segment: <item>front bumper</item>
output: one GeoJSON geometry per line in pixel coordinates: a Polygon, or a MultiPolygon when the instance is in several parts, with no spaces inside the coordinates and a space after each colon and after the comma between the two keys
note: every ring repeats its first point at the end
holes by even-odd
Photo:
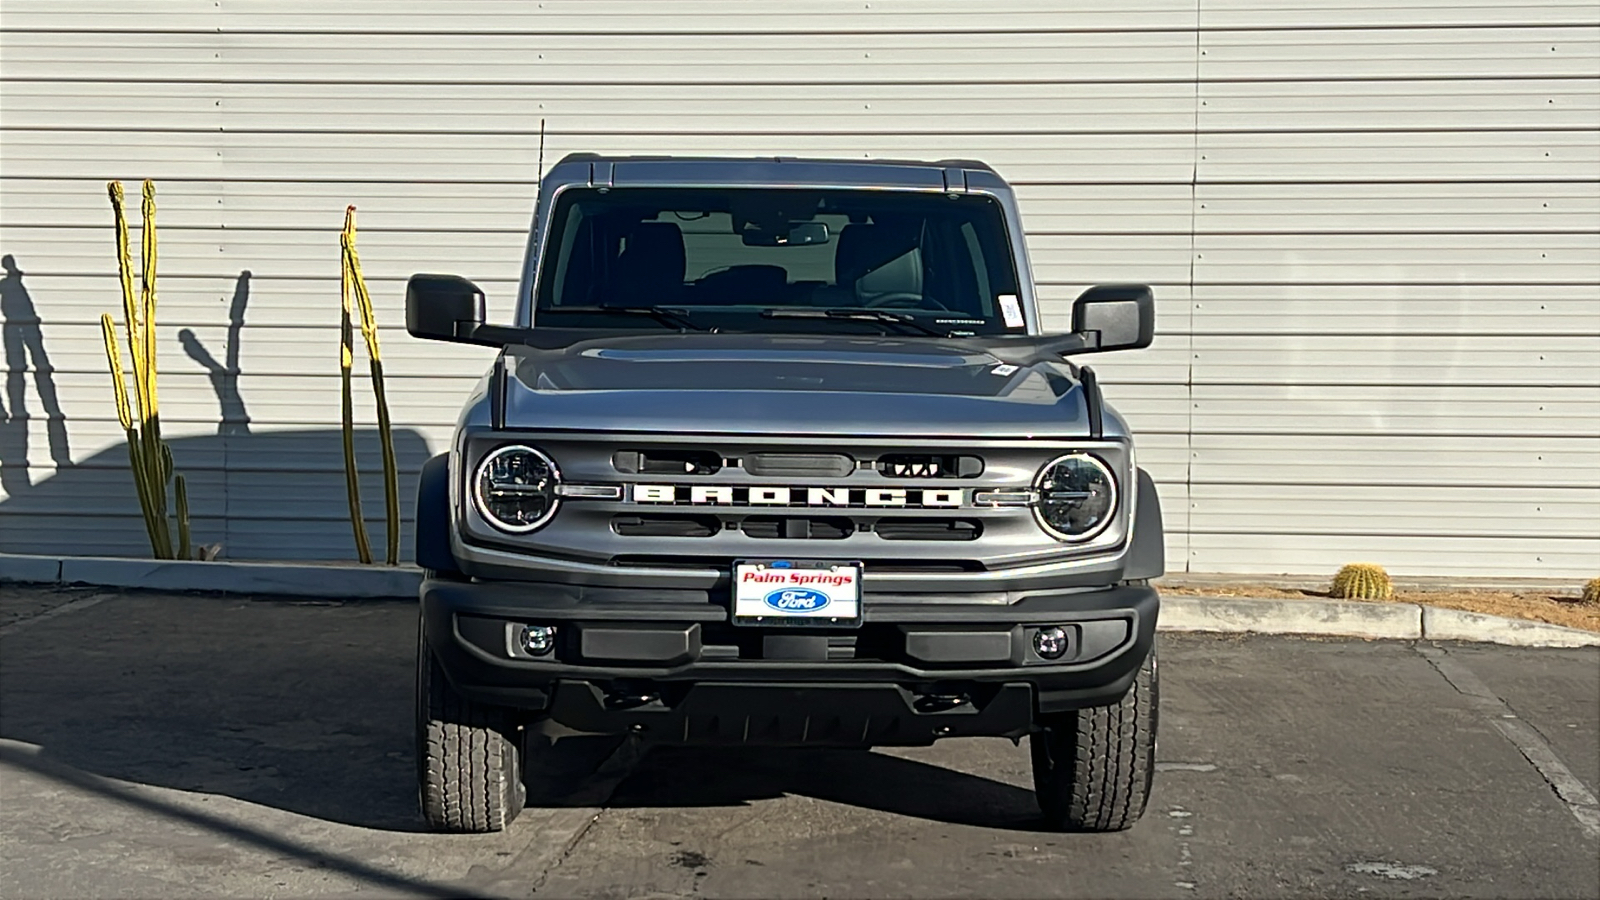
{"type": "Polygon", "coordinates": [[[547,714],[561,725],[587,732],[635,732],[662,741],[692,743],[746,742],[868,745],[921,744],[946,736],[985,735],[1019,736],[1033,729],[1037,715],[1113,703],[1125,694],[1153,641],[1160,599],[1153,588],[1135,585],[1030,594],[1010,603],[969,603],[959,596],[926,596],[919,602],[876,603],[870,590],[864,598],[862,626],[839,630],[754,628],[731,625],[726,600],[706,591],[593,588],[566,584],[428,579],[421,591],[425,638],[454,687],[473,699],[547,714]],[[531,657],[519,648],[516,635],[524,623],[557,626],[556,650],[545,657],[531,657]],[[1069,636],[1067,652],[1057,660],[1042,659],[1032,648],[1035,630],[1060,625],[1069,636]]]}

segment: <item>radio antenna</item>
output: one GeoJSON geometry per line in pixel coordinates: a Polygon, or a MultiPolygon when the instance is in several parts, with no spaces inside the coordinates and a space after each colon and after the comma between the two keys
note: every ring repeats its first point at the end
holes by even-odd
{"type": "Polygon", "coordinates": [[[536,187],[534,223],[534,230],[537,235],[541,223],[539,219],[540,213],[539,207],[542,196],[543,163],[545,144],[545,118],[541,116],[540,123],[538,160],[538,167],[536,173],[536,187]]]}
{"type": "Polygon", "coordinates": [[[540,133],[538,157],[538,178],[542,183],[543,171],[543,161],[545,145],[545,119],[541,116],[540,125],[540,133]]]}

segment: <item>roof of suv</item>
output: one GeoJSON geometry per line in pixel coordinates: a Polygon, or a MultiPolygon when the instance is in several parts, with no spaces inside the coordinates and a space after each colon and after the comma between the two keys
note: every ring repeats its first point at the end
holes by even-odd
{"type": "Polygon", "coordinates": [[[863,188],[875,187],[962,191],[975,189],[1000,190],[1007,185],[989,165],[976,160],[814,159],[787,157],[742,157],[608,156],[591,153],[567,154],[551,169],[547,179],[558,184],[585,184],[609,186],[781,186],[863,188]]]}

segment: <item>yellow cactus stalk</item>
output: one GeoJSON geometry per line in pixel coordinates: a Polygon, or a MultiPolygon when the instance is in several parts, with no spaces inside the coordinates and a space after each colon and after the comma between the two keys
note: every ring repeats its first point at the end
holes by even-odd
{"type": "Polygon", "coordinates": [[[133,380],[134,405],[130,405],[122,360],[111,315],[105,313],[100,321],[114,389],[118,418],[128,442],[130,465],[154,556],[165,559],[190,558],[187,496],[183,478],[179,475],[175,486],[178,515],[178,543],[175,547],[167,516],[167,485],[173,482],[174,468],[170,447],[161,440],[158,409],[156,335],[154,329],[157,302],[156,293],[157,243],[155,216],[155,189],[152,181],[143,182],[141,279],[139,295],[134,296],[128,227],[124,207],[124,191],[120,182],[109,182],[107,186],[113,213],[119,278],[133,380]]]}
{"type": "MultiPolygon", "coordinates": [[[[387,404],[378,334],[372,302],[362,274],[355,244],[355,206],[348,206],[341,238],[342,261],[341,276],[343,315],[341,355],[347,455],[346,468],[348,487],[352,500],[352,516],[359,515],[359,491],[354,463],[351,419],[350,374],[353,352],[353,334],[350,320],[352,295],[369,357],[369,370],[373,386],[384,474],[386,521],[386,563],[397,566],[399,559],[399,507],[397,465],[393,446],[391,422],[387,404]]],[[[358,551],[365,538],[364,525],[358,539],[358,551]]],[[[363,562],[370,562],[369,550],[361,556],[363,562]]]]}
{"type": "Polygon", "coordinates": [[[1390,577],[1380,565],[1367,563],[1356,563],[1343,566],[1335,575],[1330,586],[1330,596],[1340,599],[1369,600],[1390,600],[1393,596],[1393,587],[1390,577]]]}
{"type": "MultiPolygon", "coordinates": [[[[348,263],[348,255],[341,249],[341,302],[342,310],[340,332],[341,416],[343,450],[347,488],[347,498],[358,557],[361,563],[369,565],[372,561],[370,545],[363,518],[353,436],[353,407],[352,384],[353,342],[352,307],[354,275],[348,263]]],[[[346,234],[353,228],[352,210],[347,210],[345,229],[346,234]]]]}
{"type": "Polygon", "coordinates": [[[1586,582],[1582,588],[1580,600],[1583,604],[1592,605],[1600,605],[1600,577],[1596,577],[1586,582]]]}
{"type": "Polygon", "coordinates": [[[175,508],[178,528],[178,559],[190,559],[190,521],[185,478],[181,474],[174,477],[175,508]]]}
{"type": "Polygon", "coordinates": [[[393,445],[391,422],[387,403],[378,333],[373,305],[361,271],[355,240],[354,206],[347,208],[345,232],[342,236],[342,243],[353,286],[364,339],[369,355],[369,370],[373,386],[384,473],[386,512],[386,560],[389,565],[397,565],[399,550],[399,508],[397,464],[393,445]]]}
{"type": "Polygon", "coordinates": [[[114,325],[110,314],[102,314],[102,326],[105,348],[112,376],[119,421],[124,430],[129,453],[130,469],[134,477],[136,491],[154,554],[160,558],[162,548],[157,543],[154,516],[142,461],[141,442],[133,423],[114,325]]]}

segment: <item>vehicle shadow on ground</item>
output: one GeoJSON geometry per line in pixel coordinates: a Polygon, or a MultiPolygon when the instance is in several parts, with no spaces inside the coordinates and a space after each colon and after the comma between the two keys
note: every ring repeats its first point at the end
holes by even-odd
{"type": "Polygon", "coordinates": [[[132,593],[7,636],[0,664],[0,737],[40,746],[40,759],[110,779],[234,798],[336,823],[394,831],[419,831],[413,746],[415,604],[403,602],[308,603],[132,593]]]}
{"type": "MultiPolygon", "coordinates": [[[[39,759],[110,779],[233,798],[331,822],[390,831],[421,831],[416,796],[413,695],[416,609],[413,603],[389,601],[335,603],[130,593],[8,635],[0,662],[0,737],[42,747],[39,759]]],[[[828,749],[647,747],[606,805],[628,807],[720,807],[791,793],[933,821],[1010,829],[1036,829],[1039,814],[1030,790],[882,753],[828,749]]],[[[532,798],[544,806],[590,806],[605,801],[595,782],[618,777],[615,763],[598,779],[592,777],[617,746],[616,739],[581,738],[558,741],[562,769],[553,794],[532,798]]]]}
{"type": "Polygon", "coordinates": [[[930,821],[1005,830],[1038,831],[1044,826],[1033,792],[1010,784],[914,760],[863,750],[812,748],[693,748],[664,746],[649,749],[632,775],[620,785],[608,805],[614,807],[701,807],[740,806],[755,800],[793,794],[930,821]]]}

